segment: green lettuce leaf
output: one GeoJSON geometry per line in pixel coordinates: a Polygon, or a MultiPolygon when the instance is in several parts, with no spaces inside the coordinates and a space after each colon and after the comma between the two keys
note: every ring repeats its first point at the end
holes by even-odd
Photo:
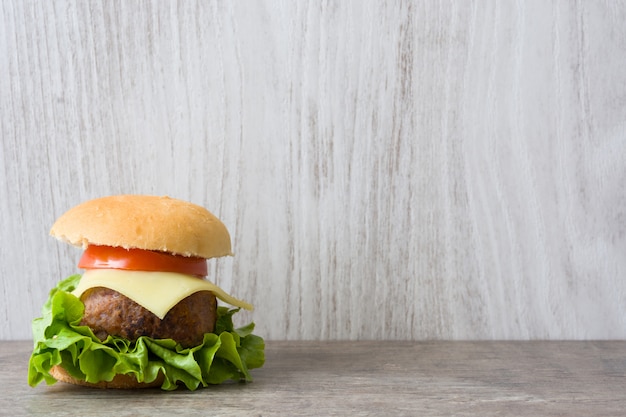
{"type": "Polygon", "coordinates": [[[215,333],[205,333],[203,343],[191,348],[184,348],[172,339],[154,339],[143,336],[132,342],[119,337],[111,336],[101,342],[88,327],[79,325],[84,313],[84,304],[70,292],[77,286],[81,276],[73,275],[62,281],[52,291],[42,310],[42,317],[33,320],[34,349],[29,361],[28,384],[34,387],[43,381],[50,385],[57,381],[48,373],[53,366],[60,365],[75,378],[89,382],[111,381],[116,374],[133,374],[139,382],[153,382],[161,371],[165,378],[161,386],[162,390],[173,390],[182,384],[192,390],[212,384],[219,384],[228,380],[252,381],[249,370],[263,366],[265,359],[263,338],[252,334],[254,323],[235,330],[232,317],[240,310],[218,307],[215,333]]]}

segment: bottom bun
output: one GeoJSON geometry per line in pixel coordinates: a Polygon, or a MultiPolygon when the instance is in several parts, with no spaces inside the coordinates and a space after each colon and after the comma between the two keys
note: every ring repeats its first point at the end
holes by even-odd
{"type": "Polygon", "coordinates": [[[142,382],[138,382],[136,378],[132,375],[120,374],[116,375],[111,381],[101,381],[96,383],[92,383],[74,378],[63,368],[57,365],[50,368],[50,374],[58,381],[76,385],[105,389],[134,389],[143,388],[160,387],[164,381],[164,377],[161,372],[154,381],[148,383],[142,382]]]}

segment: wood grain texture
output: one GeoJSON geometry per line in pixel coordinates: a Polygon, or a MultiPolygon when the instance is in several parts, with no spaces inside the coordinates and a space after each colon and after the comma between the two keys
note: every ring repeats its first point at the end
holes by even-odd
{"type": "Polygon", "coordinates": [[[616,2],[384,2],[374,1],[222,2],[22,1],[0,1],[0,159],[0,229],[2,233],[0,260],[0,339],[25,339],[50,287],[74,271],[78,252],[46,237],[53,220],[70,207],[88,198],[117,193],[166,194],[204,205],[221,218],[231,230],[236,257],[211,262],[212,279],[235,295],[253,302],[258,308],[243,318],[256,320],[259,333],[271,339],[601,339],[626,337],[626,29],[626,7],[616,2]]]}
{"type": "Polygon", "coordinates": [[[88,415],[142,416],[184,414],[190,416],[204,416],[208,413],[221,416],[332,416],[384,416],[499,416],[504,415],[527,416],[620,416],[626,406],[626,347],[624,342],[537,341],[525,342],[455,342],[443,341],[415,342],[368,341],[352,342],[272,342],[267,345],[267,361],[264,367],[253,371],[254,382],[247,384],[226,384],[190,392],[182,389],[172,392],[163,392],[158,389],[145,389],[137,391],[102,390],[58,383],[52,386],[41,385],[32,390],[26,383],[25,364],[32,346],[27,342],[0,342],[0,381],[5,388],[0,393],[0,407],[14,417],[44,415],[50,417],[68,415],[68,405],[88,415]]]}

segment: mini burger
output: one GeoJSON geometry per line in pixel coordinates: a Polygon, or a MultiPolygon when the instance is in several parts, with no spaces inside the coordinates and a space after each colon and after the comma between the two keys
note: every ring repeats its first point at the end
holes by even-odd
{"type": "Polygon", "coordinates": [[[207,279],[207,259],[232,255],[230,236],[224,224],[203,207],[168,197],[121,195],[91,200],[72,208],[54,223],[50,234],[64,242],[85,248],[78,265],[85,273],[73,275],[57,284],[43,308],[41,317],[33,321],[34,349],[29,362],[29,385],[34,386],[45,380],[49,385],[57,381],[103,388],[128,388],[159,387],[165,390],[173,390],[182,385],[191,390],[228,381],[251,381],[250,369],[261,367],[264,362],[264,340],[252,333],[255,324],[234,328],[233,315],[241,309],[252,310],[252,305],[231,296],[207,279]]]}

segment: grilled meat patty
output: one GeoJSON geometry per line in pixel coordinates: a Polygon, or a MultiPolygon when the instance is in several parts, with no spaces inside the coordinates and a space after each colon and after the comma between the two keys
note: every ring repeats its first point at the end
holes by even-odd
{"type": "Polygon", "coordinates": [[[172,339],[178,342],[184,347],[192,347],[202,343],[204,334],[213,331],[215,327],[217,304],[216,298],[211,292],[205,291],[196,292],[182,300],[167,313],[163,320],[132,300],[116,291],[107,288],[97,287],[86,291],[81,298],[85,306],[84,316],[80,324],[89,326],[100,340],[105,340],[108,335],[118,336],[133,341],[142,336],[148,336],[155,339],[172,339]]]}

